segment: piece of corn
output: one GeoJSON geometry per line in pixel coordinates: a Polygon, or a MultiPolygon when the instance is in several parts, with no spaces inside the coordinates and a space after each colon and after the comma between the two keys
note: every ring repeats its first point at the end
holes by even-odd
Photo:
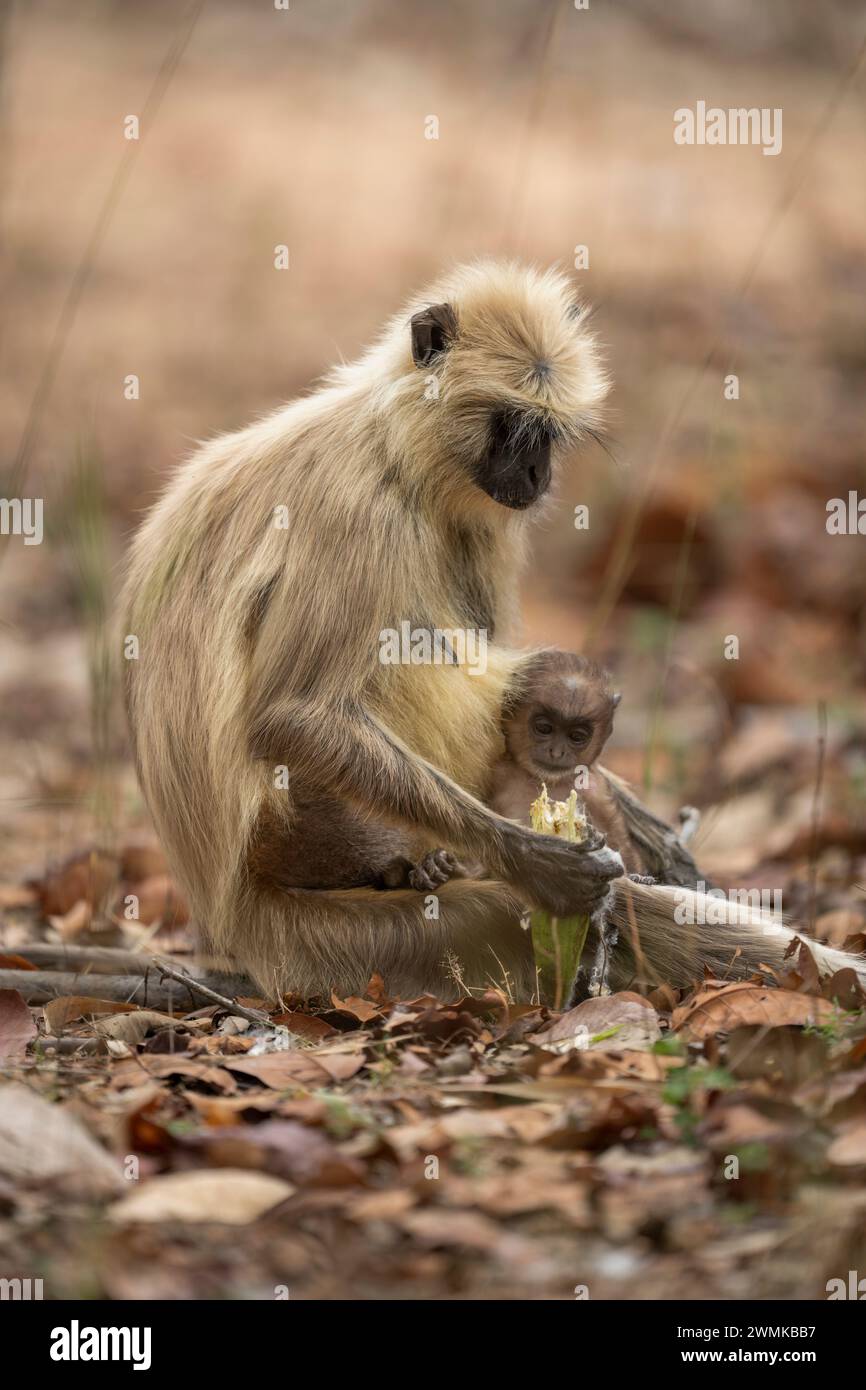
{"type": "MultiPolygon", "coordinates": [[[[567,993],[576,974],[589,928],[589,920],[587,916],[559,919],[537,910],[532,914],[531,929],[539,986],[539,1001],[559,1010],[567,1001],[567,993]]],[[[530,823],[534,831],[565,839],[571,843],[580,843],[587,837],[587,817],[578,807],[577,793],[573,789],[566,801],[551,801],[546,786],[542,785],[541,795],[530,806],[530,823]]]]}
{"type": "Polygon", "coordinates": [[[585,814],[578,810],[577,793],[573,789],[566,801],[551,801],[546,787],[543,783],[541,794],[530,806],[530,821],[533,830],[563,838],[572,843],[580,843],[586,838],[587,822],[585,814]]]}

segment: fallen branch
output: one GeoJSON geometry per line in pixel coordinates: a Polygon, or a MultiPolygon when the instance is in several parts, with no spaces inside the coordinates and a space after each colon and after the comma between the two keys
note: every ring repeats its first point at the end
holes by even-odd
{"type": "Polygon", "coordinates": [[[64,1037],[44,1036],[36,1036],[30,1045],[31,1052],[40,1053],[47,1055],[53,1054],[67,1056],[96,1055],[107,1053],[108,1049],[105,1039],[73,1036],[64,1037]]]}
{"type": "Polygon", "coordinates": [[[93,997],[120,1003],[132,1003],[164,1012],[180,1009],[186,1012],[196,1006],[197,998],[190,987],[193,982],[184,980],[185,990],[181,991],[175,981],[166,982],[159,979],[157,970],[153,969],[146,975],[83,975],[79,973],[52,971],[0,970],[0,989],[13,989],[19,991],[26,1003],[33,1005],[44,1004],[62,996],[83,994],[83,984],[91,981],[93,997]]]}
{"type": "Polygon", "coordinates": [[[280,1025],[272,1024],[267,1014],[262,1011],[251,1009],[241,1005],[237,1001],[219,993],[199,980],[175,969],[159,958],[154,958],[154,965],[162,977],[178,982],[201,997],[226,1008],[233,1014],[256,1024],[266,1024],[276,1028],[280,1025]]]}
{"type": "Polygon", "coordinates": [[[75,945],[62,943],[31,943],[15,946],[15,954],[47,970],[80,970],[84,972],[118,975],[145,975],[153,966],[153,955],[118,948],[89,945],[75,945]]]}

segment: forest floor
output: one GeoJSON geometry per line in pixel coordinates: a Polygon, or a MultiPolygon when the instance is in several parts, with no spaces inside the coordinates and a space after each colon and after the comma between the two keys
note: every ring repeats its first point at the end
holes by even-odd
{"type": "MultiPolygon", "coordinates": [[[[784,973],[737,984],[706,978],[688,991],[597,998],[563,1015],[491,992],[448,1005],[435,999],[393,1000],[376,977],[361,998],[285,1002],[268,1017],[264,1000],[241,999],[251,1018],[170,985],[151,966],[143,1005],[101,997],[99,947],[190,964],[193,944],[158,850],[138,839],[112,855],[84,851],[36,879],[0,884],[0,980],[20,986],[0,991],[0,1244],[3,1272],[42,1280],[50,1298],[637,1299],[825,1298],[828,1281],[866,1267],[866,999],[850,970],[821,982],[807,945],[796,947],[784,973]],[[47,966],[68,952],[67,972],[44,1005],[25,1003],[30,975],[47,966]],[[130,894],[138,898],[139,921],[122,916],[130,894]]],[[[827,749],[817,821],[814,786],[798,801],[786,784],[785,805],[801,805],[800,824],[764,812],[765,844],[749,835],[754,870],[741,883],[784,882],[786,910],[835,944],[866,944],[863,845],[833,812],[835,792],[862,758],[862,739],[852,736],[827,749]]],[[[773,781],[805,775],[777,741],[778,764],[716,820],[749,833],[749,797],[768,798],[773,781]]],[[[737,862],[737,851],[721,834],[715,854],[737,862]]]]}

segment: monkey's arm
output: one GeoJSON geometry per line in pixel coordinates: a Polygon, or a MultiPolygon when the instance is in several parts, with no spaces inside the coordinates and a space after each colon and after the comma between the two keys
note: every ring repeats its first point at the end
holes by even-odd
{"type": "Polygon", "coordinates": [[[253,756],[289,766],[290,772],[330,793],[395,822],[429,833],[433,839],[483,863],[490,874],[514,886],[527,901],[559,915],[593,912],[606,895],[610,880],[620,875],[623,867],[617,856],[535,833],[495,814],[427,762],[416,755],[358,702],[343,701],[327,708],[312,706],[295,697],[281,696],[255,717],[250,733],[253,756]]]}

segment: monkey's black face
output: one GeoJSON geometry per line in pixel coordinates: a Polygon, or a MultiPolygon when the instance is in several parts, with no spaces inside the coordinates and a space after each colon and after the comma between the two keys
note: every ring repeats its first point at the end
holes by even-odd
{"type": "Polygon", "coordinates": [[[537,772],[542,775],[561,776],[572,771],[574,767],[586,759],[586,754],[593,740],[595,726],[592,720],[584,718],[572,719],[562,717],[559,713],[542,708],[536,710],[530,715],[527,728],[527,741],[530,760],[537,772]]]}
{"type": "Polygon", "coordinates": [[[496,502],[515,510],[526,509],[543,496],[549,489],[551,477],[551,454],[552,438],[550,429],[541,422],[527,418],[515,412],[502,411],[493,416],[488,452],[475,473],[475,482],[496,502]]]}

